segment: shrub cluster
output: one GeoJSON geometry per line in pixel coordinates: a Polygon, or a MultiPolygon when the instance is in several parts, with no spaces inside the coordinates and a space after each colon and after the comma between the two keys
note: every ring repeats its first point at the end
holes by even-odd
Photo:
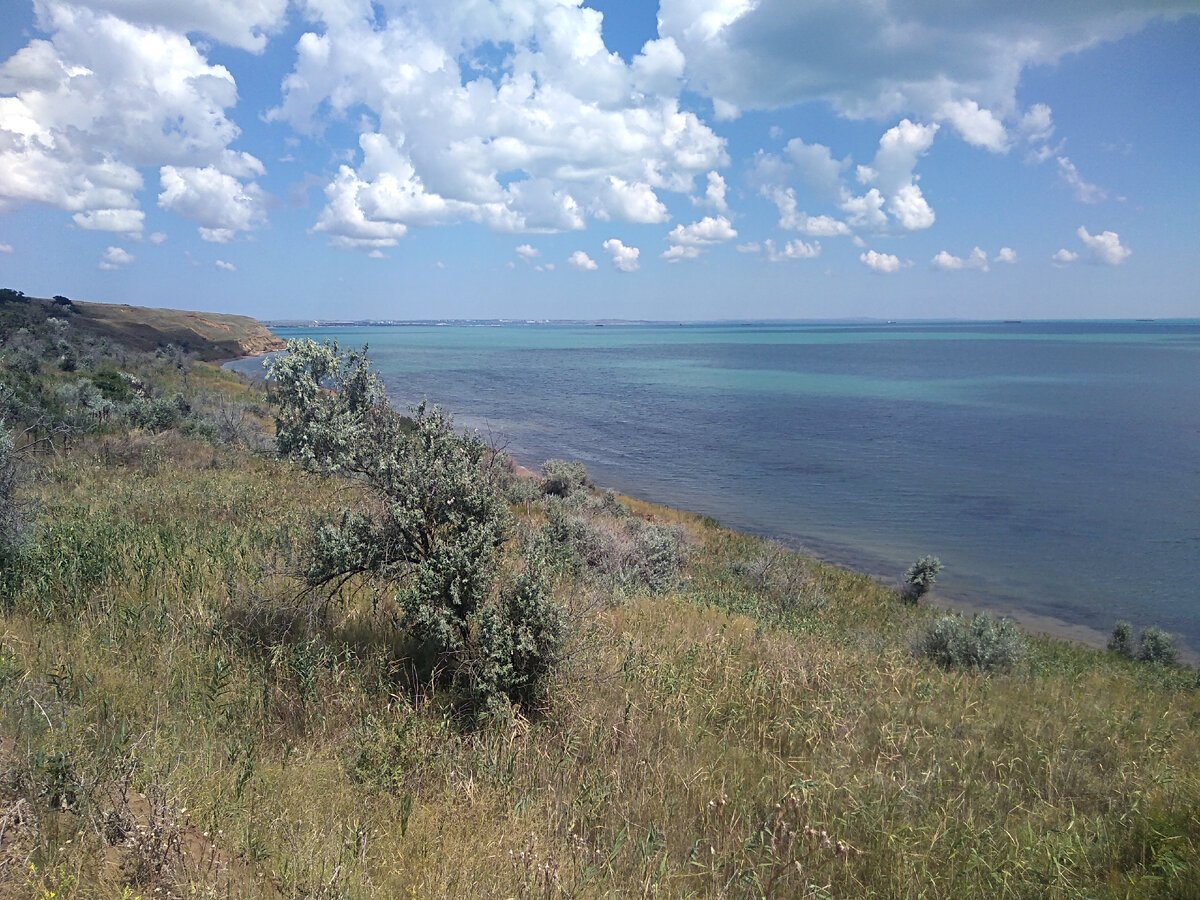
{"type": "Polygon", "coordinates": [[[336,343],[322,344],[307,340],[291,342],[287,351],[268,363],[270,392],[278,404],[277,443],[280,452],[315,471],[355,478],[372,498],[363,508],[344,511],[339,520],[317,524],[306,577],[311,588],[336,588],[355,575],[381,579],[393,586],[407,629],[427,646],[435,669],[448,669],[467,690],[468,698],[490,708],[503,696],[518,704],[532,702],[555,661],[562,642],[562,613],[553,607],[540,559],[529,558],[523,575],[497,598],[492,597],[501,551],[510,531],[511,516],[499,489],[495,454],[475,434],[456,435],[451,417],[435,407],[418,406],[407,419],[394,411],[364,352],[343,352],[336,343]]]}
{"type": "Polygon", "coordinates": [[[1011,620],[995,618],[986,614],[977,614],[969,621],[954,613],[940,616],[930,625],[919,647],[920,653],[946,669],[971,669],[986,672],[1008,670],[1027,654],[1027,642],[1011,620]]]}
{"type": "Polygon", "coordinates": [[[264,432],[242,406],[225,401],[205,408],[194,406],[188,383],[191,361],[180,347],[169,345],[151,353],[133,353],[104,339],[77,332],[71,322],[71,301],[57,298],[51,303],[25,301],[0,309],[0,382],[5,388],[0,399],[0,416],[43,435],[64,435],[98,432],[124,426],[157,433],[177,428],[217,443],[261,448],[268,443],[264,432]],[[126,368],[138,369],[149,376],[180,376],[183,392],[166,392],[129,373],[126,368]]]}
{"type": "Polygon", "coordinates": [[[549,459],[542,465],[542,489],[545,494],[562,498],[568,498],[580,491],[584,491],[592,486],[585,466],[582,462],[557,459],[549,459]]]}
{"type": "Polygon", "coordinates": [[[641,585],[655,592],[664,592],[674,587],[678,581],[685,554],[685,533],[680,526],[646,522],[630,516],[623,506],[614,514],[603,499],[598,503],[572,503],[551,499],[547,506],[547,519],[540,536],[547,557],[561,569],[575,576],[589,575],[629,587],[641,585]]]}
{"type": "Polygon", "coordinates": [[[1118,621],[1107,644],[1108,649],[1128,658],[1150,663],[1168,666],[1178,663],[1178,653],[1171,635],[1161,628],[1149,627],[1143,630],[1135,645],[1132,627],[1128,622],[1118,621]]]}

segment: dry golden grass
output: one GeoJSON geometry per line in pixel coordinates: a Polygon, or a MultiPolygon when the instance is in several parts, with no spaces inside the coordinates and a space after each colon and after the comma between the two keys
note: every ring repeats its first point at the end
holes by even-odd
{"type": "Polygon", "coordinates": [[[94,439],[49,462],[31,490],[39,504],[38,569],[0,620],[0,732],[8,739],[0,814],[0,896],[54,897],[864,897],[1183,897],[1200,895],[1200,708],[1195,671],[1141,666],[1098,652],[1038,638],[1028,661],[1007,676],[947,673],[914,656],[911,645],[931,616],[863,577],[804,559],[689,515],[629,500],[635,514],[685,525],[695,545],[682,584],[668,595],[608,591],[583,580],[558,586],[576,624],[570,654],[544,712],[472,730],[456,720],[452,701],[437,686],[416,681],[384,587],[357,583],[326,605],[301,594],[295,572],[312,517],[352,498],[345,488],[280,462],[170,434],[131,437],[123,455],[94,439]],[[131,795],[157,842],[105,827],[130,812],[131,795]]]}

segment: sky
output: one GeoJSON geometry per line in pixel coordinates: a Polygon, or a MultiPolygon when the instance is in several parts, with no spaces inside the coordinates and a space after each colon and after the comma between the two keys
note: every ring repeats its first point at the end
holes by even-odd
{"type": "Polygon", "coordinates": [[[0,2],[0,285],[35,295],[242,313],[265,319],[608,318],[687,320],[767,318],[1095,318],[1200,316],[1200,69],[1200,0],[660,0],[20,0],[0,2]]]}

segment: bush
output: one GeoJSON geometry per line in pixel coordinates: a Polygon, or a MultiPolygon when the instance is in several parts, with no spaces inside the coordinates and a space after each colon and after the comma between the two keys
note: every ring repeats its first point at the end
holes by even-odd
{"type": "Polygon", "coordinates": [[[277,442],[280,452],[319,472],[340,472],[360,480],[374,499],[366,512],[343,512],[340,521],[318,525],[306,578],[311,587],[337,586],[355,575],[371,575],[393,583],[408,626],[436,654],[444,657],[464,650],[475,618],[492,589],[500,550],[509,530],[510,513],[497,488],[489,465],[491,450],[476,435],[456,436],[451,418],[436,408],[418,407],[407,420],[388,407],[386,395],[362,353],[342,353],[336,344],[296,341],[270,363],[270,391],[279,403],[277,442]]]}
{"type": "Polygon", "coordinates": [[[544,699],[547,679],[561,657],[566,629],[564,610],[552,598],[545,560],[535,548],[527,554],[524,570],[495,602],[485,607],[480,618],[479,641],[472,687],[477,702],[485,709],[494,709],[505,700],[528,709],[544,699]]]}
{"type": "Polygon", "coordinates": [[[585,569],[611,575],[622,573],[629,548],[628,541],[610,527],[604,527],[593,517],[560,501],[553,501],[547,506],[547,520],[541,532],[544,551],[548,559],[561,569],[574,575],[580,575],[585,569]]]}
{"type": "Polygon", "coordinates": [[[588,497],[584,505],[588,509],[618,519],[628,517],[630,513],[629,509],[612,490],[605,490],[601,495],[588,497]]]}
{"type": "Polygon", "coordinates": [[[129,416],[131,424],[155,432],[162,432],[179,424],[191,410],[181,394],[170,399],[162,398],[137,402],[130,407],[129,416]]]}
{"type": "Polygon", "coordinates": [[[77,352],[73,346],[65,341],[59,344],[59,355],[57,359],[57,364],[59,369],[64,372],[75,372],[78,366],[79,361],[77,352]]]}
{"type": "Polygon", "coordinates": [[[827,605],[828,598],[812,574],[810,562],[780,542],[762,542],[757,555],[732,561],[728,567],[731,573],[745,579],[758,593],[773,601],[780,611],[807,614],[819,612],[827,605]]]}
{"type": "Polygon", "coordinates": [[[386,394],[377,376],[370,369],[365,350],[343,352],[336,342],[320,344],[310,340],[290,341],[287,351],[267,360],[269,396],[278,404],[277,443],[280,453],[316,471],[365,475],[378,467],[388,452],[396,449],[381,443],[399,440],[396,417],[388,405],[386,394]]]}
{"type": "Polygon", "coordinates": [[[582,462],[551,459],[544,463],[541,470],[543,479],[542,487],[544,494],[565,498],[579,491],[590,487],[591,483],[585,466],[582,462]]]}
{"type": "Polygon", "coordinates": [[[256,411],[253,405],[221,397],[209,397],[196,403],[186,427],[189,433],[200,435],[213,442],[231,446],[238,446],[253,450],[263,450],[271,446],[271,439],[255,418],[256,411]]]}
{"type": "Polygon", "coordinates": [[[943,567],[939,559],[931,555],[927,555],[920,558],[910,566],[906,573],[904,594],[910,601],[915,602],[927,593],[931,588],[943,567]]]}
{"type": "Polygon", "coordinates": [[[539,539],[546,557],[561,570],[577,576],[586,572],[630,586],[641,584],[656,592],[667,591],[677,583],[683,559],[684,533],[680,526],[644,523],[640,518],[607,516],[598,510],[572,506],[568,500],[556,499],[548,504],[547,521],[541,530],[539,539]]]}
{"type": "Polygon", "coordinates": [[[1174,645],[1172,636],[1162,629],[1155,627],[1150,627],[1143,630],[1139,643],[1137,660],[1166,666],[1175,665],[1178,661],[1178,652],[1174,645]]]}
{"type": "Polygon", "coordinates": [[[635,539],[636,557],[636,572],[640,579],[655,592],[667,591],[676,585],[680,573],[683,542],[683,533],[681,527],[661,524],[652,524],[641,531],[635,539]]]}
{"type": "Polygon", "coordinates": [[[1112,634],[1107,644],[1108,649],[1128,658],[1133,658],[1135,654],[1135,646],[1132,631],[1132,627],[1128,621],[1118,621],[1114,627],[1112,634]]]}
{"type": "Polygon", "coordinates": [[[1027,652],[1026,640],[1011,620],[994,618],[985,614],[977,614],[969,622],[957,614],[946,614],[936,619],[929,627],[920,646],[920,653],[946,669],[964,668],[987,672],[1007,670],[1021,660],[1027,652]]]}
{"type": "Polygon", "coordinates": [[[55,391],[55,399],[62,407],[64,421],[74,427],[87,429],[106,422],[112,415],[116,408],[115,404],[104,396],[90,379],[80,379],[62,385],[55,391]]]}
{"type": "Polygon", "coordinates": [[[93,383],[106,399],[118,403],[125,403],[133,400],[133,392],[131,388],[129,379],[116,369],[104,368],[94,373],[91,377],[93,383]]]}
{"type": "Polygon", "coordinates": [[[1128,622],[1120,621],[1115,625],[1111,636],[1107,644],[1108,649],[1130,659],[1167,666],[1174,665],[1178,662],[1178,653],[1171,635],[1163,629],[1156,627],[1149,627],[1143,630],[1135,648],[1132,626],[1128,622]]]}

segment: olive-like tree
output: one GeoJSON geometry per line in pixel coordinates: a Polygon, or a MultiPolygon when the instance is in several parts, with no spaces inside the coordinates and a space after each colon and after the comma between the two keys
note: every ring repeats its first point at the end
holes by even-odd
{"type": "Polygon", "coordinates": [[[511,516],[487,465],[493,454],[477,435],[456,435],[451,417],[436,407],[418,406],[409,419],[392,410],[380,381],[370,367],[364,351],[343,352],[336,343],[293,341],[286,352],[269,361],[269,388],[278,407],[277,441],[280,452],[316,471],[345,474],[363,482],[371,499],[366,509],[344,510],[338,520],[318,525],[306,577],[310,586],[337,586],[357,574],[370,574],[394,583],[410,629],[440,654],[456,653],[465,649],[474,616],[491,594],[501,548],[509,532],[511,516]]]}

